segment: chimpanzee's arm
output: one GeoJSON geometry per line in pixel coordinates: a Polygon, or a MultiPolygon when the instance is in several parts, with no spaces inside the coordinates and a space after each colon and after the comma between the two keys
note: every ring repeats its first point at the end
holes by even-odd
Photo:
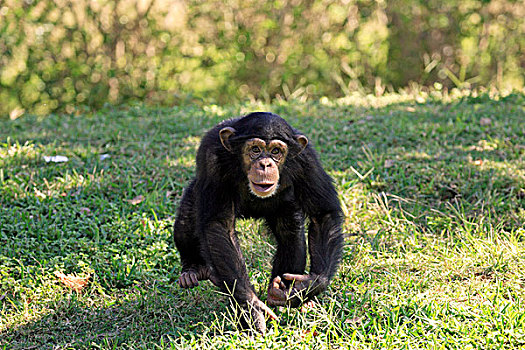
{"type": "Polygon", "coordinates": [[[292,286],[288,287],[282,284],[281,279],[276,283],[271,283],[269,290],[269,296],[268,301],[270,305],[286,305],[297,306],[325,290],[338,268],[341,258],[344,241],[342,232],[343,216],[338,197],[332,179],[325,173],[313,152],[309,152],[304,156],[309,167],[294,185],[298,202],[310,220],[308,231],[308,240],[311,265],[309,275],[303,275],[283,274],[282,281],[293,281],[292,286]]]}
{"type": "Polygon", "coordinates": [[[246,324],[253,324],[258,331],[264,333],[266,328],[265,321],[265,315],[273,319],[277,319],[276,315],[258,298],[250,282],[245,263],[235,232],[235,217],[234,204],[225,191],[221,191],[220,183],[201,187],[198,208],[198,229],[203,241],[203,252],[208,264],[212,267],[214,276],[223,292],[232,296],[240,307],[248,311],[250,316],[242,316],[246,324]]]}
{"type": "Polygon", "coordinates": [[[322,169],[321,165],[312,149],[307,155],[309,159],[310,167],[305,173],[307,181],[299,192],[302,205],[306,214],[310,219],[310,223],[308,229],[308,236],[310,259],[311,263],[310,270],[311,275],[317,276],[321,289],[324,290],[336,272],[341,258],[344,241],[342,231],[342,226],[344,217],[339,200],[332,178],[322,169]]]}
{"type": "Polygon", "coordinates": [[[341,210],[334,210],[310,216],[311,221],[309,226],[308,233],[309,250],[311,263],[310,270],[310,274],[319,280],[314,285],[318,286],[312,296],[324,290],[328,286],[329,282],[338,269],[342,253],[343,241],[343,237],[341,229],[343,218],[341,210]]]}
{"type": "MultiPolygon", "coordinates": [[[[305,295],[302,295],[303,301],[308,299],[324,291],[339,267],[344,241],[342,231],[343,215],[336,192],[331,182],[324,184],[324,193],[319,193],[310,200],[305,202],[311,206],[306,208],[310,221],[308,229],[308,239],[310,259],[310,264],[309,279],[302,284],[298,283],[297,288],[302,289],[306,289],[305,295]]],[[[285,279],[289,276],[284,275],[285,279]]]]}
{"type": "Polygon", "coordinates": [[[203,241],[203,252],[206,259],[213,269],[215,275],[219,281],[219,286],[223,292],[233,295],[240,304],[250,299],[254,292],[249,280],[243,256],[238,243],[234,230],[235,223],[234,206],[233,201],[222,191],[215,187],[220,187],[220,184],[210,184],[200,189],[200,197],[198,203],[198,224],[197,228],[203,241]]]}

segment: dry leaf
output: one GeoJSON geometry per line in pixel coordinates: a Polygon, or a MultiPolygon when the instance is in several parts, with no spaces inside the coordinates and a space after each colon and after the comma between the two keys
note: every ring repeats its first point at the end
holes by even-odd
{"type": "Polygon", "coordinates": [[[303,335],[300,336],[303,338],[304,338],[310,334],[311,332],[313,337],[316,337],[320,334],[314,329],[312,334],[312,330],[303,330],[303,335]]]}
{"type": "Polygon", "coordinates": [[[140,195],[132,199],[127,200],[125,200],[129,203],[133,205],[136,205],[144,201],[144,196],[140,195]]]}
{"type": "Polygon", "coordinates": [[[34,188],[35,194],[35,196],[41,199],[43,199],[47,198],[47,195],[36,188],[34,188]]]}
{"type": "Polygon", "coordinates": [[[488,126],[492,124],[492,122],[490,118],[481,118],[480,121],[480,125],[483,126],[488,126]]]}
{"type": "Polygon", "coordinates": [[[80,293],[83,288],[87,285],[90,278],[90,276],[84,277],[80,277],[73,275],[66,275],[63,273],[59,271],[55,271],[55,276],[59,278],[62,283],[68,287],[74,290],[75,292],[80,293]]]}
{"type": "Polygon", "coordinates": [[[89,208],[83,207],[79,209],[80,214],[83,215],[88,215],[92,212],[91,211],[89,208]]]}

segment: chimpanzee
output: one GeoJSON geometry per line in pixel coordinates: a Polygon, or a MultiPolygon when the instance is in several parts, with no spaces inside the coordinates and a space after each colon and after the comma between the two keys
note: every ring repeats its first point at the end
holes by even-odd
{"type": "Polygon", "coordinates": [[[196,176],[184,191],[174,226],[174,240],[181,257],[182,269],[178,282],[182,288],[191,288],[197,286],[199,281],[208,279],[225,292],[231,294],[237,303],[247,310],[256,331],[265,332],[265,315],[273,319],[277,318],[271,309],[258,298],[250,282],[235,230],[235,218],[263,218],[276,239],[277,249],[274,257],[267,299],[268,305],[297,307],[326,289],[337,269],[341,258],[343,243],[342,227],[343,215],[333,181],[323,169],[314,150],[308,143],[308,139],[275,113],[256,112],[237,118],[224,121],[213,128],[204,136],[197,153],[196,166],[196,176]],[[308,247],[311,263],[309,273],[305,275],[306,255],[306,244],[304,230],[306,217],[308,220],[308,247]]]}

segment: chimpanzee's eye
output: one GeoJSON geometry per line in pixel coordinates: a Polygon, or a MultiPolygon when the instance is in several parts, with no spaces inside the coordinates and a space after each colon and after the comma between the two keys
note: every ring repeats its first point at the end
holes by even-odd
{"type": "Polygon", "coordinates": [[[261,151],[260,147],[258,146],[254,146],[251,148],[251,152],[255,154],[259,154],[261,151]]]}
{"type": "Polygon", "coordinates": [[[281,152],[279,148],[274,148],[271,150],[271,154],[276,155],[280,154],[281,152]]]}

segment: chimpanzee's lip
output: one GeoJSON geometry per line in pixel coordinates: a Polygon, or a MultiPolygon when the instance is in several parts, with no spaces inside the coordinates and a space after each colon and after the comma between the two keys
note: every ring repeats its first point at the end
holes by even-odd
{"type": "Polygon", "coordinates": [[[256,183],[252,181],[251,183],[254,189],[259,192],[264,193],[270,192],[273,188],[275,185],[275,183],[270,182],[266,182],[256,183]]]}

